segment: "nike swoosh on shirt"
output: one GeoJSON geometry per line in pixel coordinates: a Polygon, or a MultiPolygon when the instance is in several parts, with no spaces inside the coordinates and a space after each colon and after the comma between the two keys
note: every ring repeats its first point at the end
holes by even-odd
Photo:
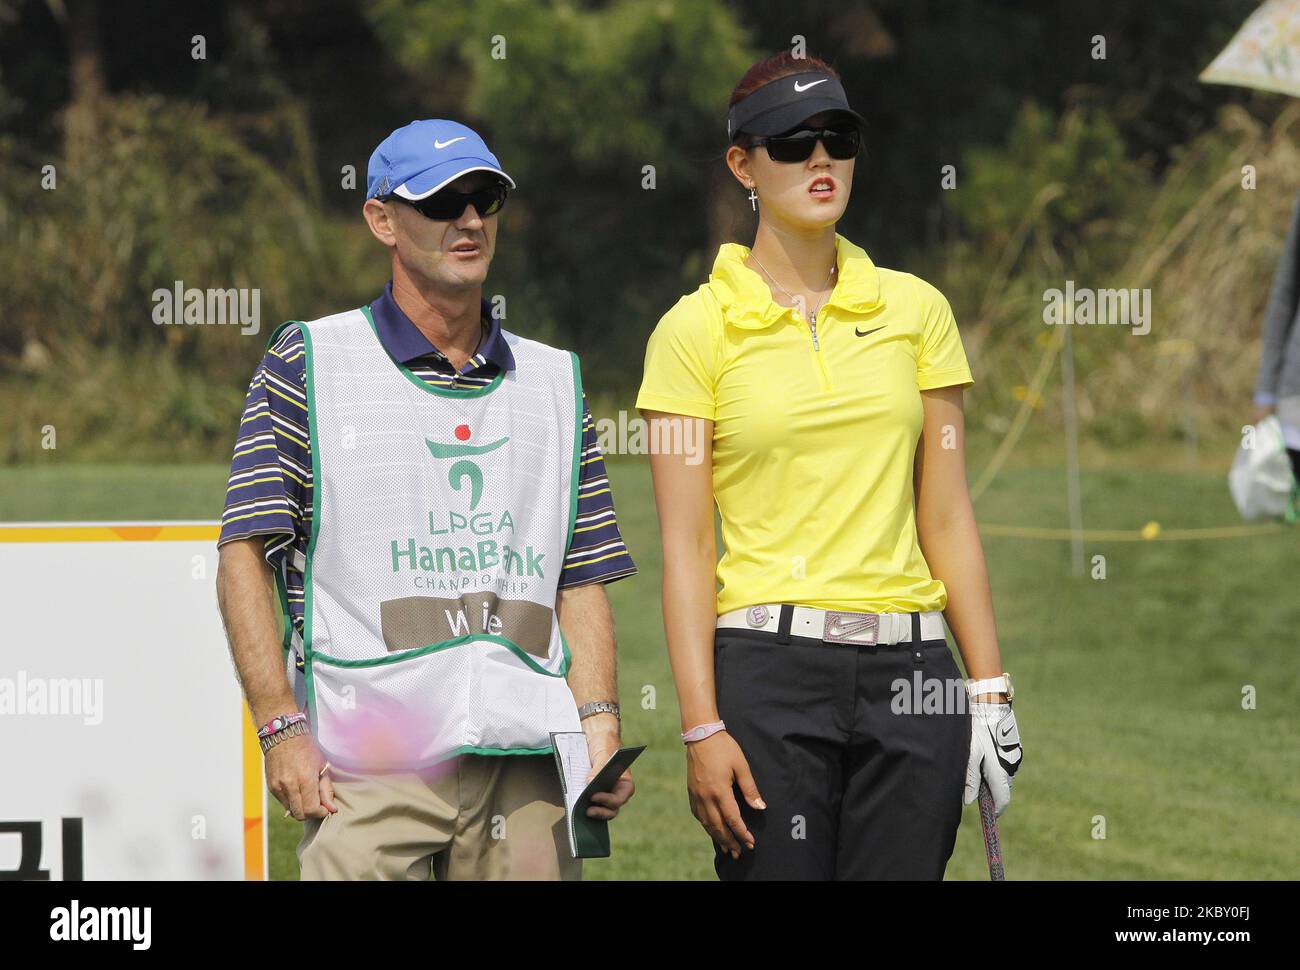
{"type": "Polygon", "coordinates": [[[441,142],[435,139],[434,148],[440,150],[459,141],[464,140],[466,136],[460,136],[445,142],[441,142]]]}
{"type": "Polygon", "coordinates": [[[794,84],[794,88],[796,92],[802,92],[812,87],[825,82],[828,78],[824,78],[802,85],[797,80],[794,84]]]}
{"type": "Polygon", "coordinates": [[[882,326],[864,332],[855,328],[855,334],[860,337],[868,335],[877,331],[885,328],[882,326]]]}

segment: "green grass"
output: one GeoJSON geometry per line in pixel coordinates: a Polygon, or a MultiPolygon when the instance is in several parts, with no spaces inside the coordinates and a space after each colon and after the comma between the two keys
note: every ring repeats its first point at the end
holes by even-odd
{"type": "MultiPolygon", "coordinates": [[[[1089,543],[1086,556],[1105,556],[1106,579],[1072,577],[1067,543],[985,536],[1004,662],[1017,681],[1016,710],[1026,746],[1026,761],[1001,827],[1010,878],[1119,879],[1290,879],[1300,873],[1300,749],[1297,726],[1300,692],[1295,654],[1300,628],[1300,532],[1210,541],[1089,543]],[[1242,710],[1242,691],[1256,690],[1257,709],[1242,710]],[[1104,820],[1105,839],[1092,837],[1104,820]]],[[[614,825],[614,857],[585,865],[588,879],[712,879],[710,843],[688,811],[675,696],[663,643],[658,586],[660,559],[648,472],[642,461],[616,460],[609,464],[622,529],[642,572],[609,587],[618,627],[625,740],[650,746],[636,765],[637,795],[614,825]]],[[[0,519],[216,518],[225,486],[223,465],[173,467],[99,466],[0,469],[0,519]]],[[[1130,463],[1083,473],[1084,524],[1091,529],[1135,529],[1154,519],[1167,528],[1236,524],[1221,472],[1157,470],[1142,457],[1130,463]]],[[[1053,527],[1066,525],[1061,469],[1007,468],[978,504],[981,522],[1053,527]]],[[[948,878],[987,879],[977,813],[967,807],[948,878]]],[[[271,866],[273,878],[296,878],[294,848],[301,826],[271,812],[271,866]]]]}

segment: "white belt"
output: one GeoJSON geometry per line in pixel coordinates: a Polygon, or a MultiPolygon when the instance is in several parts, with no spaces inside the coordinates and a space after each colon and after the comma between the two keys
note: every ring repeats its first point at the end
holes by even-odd
{"type": "MultiPolygon", "coordinates": [[[[825,610],[793,605],[789,635],[820,639],[827,642],[866,645],[884,644],[891,645],[912,640],[911,613],[861,613],[825,610]]],[[[727,612],[717,618],[717,628],[737,628],[778,633],[781,604],[751,606],[727,612]]],[[[920,612],[921,640],[945,640],[944,620],[941,611],[920,612]]]]}

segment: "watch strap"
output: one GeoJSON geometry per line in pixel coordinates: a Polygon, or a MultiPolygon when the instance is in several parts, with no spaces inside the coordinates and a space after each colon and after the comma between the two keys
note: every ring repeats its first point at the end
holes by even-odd
{"type": "Polygon", "coordinates": [[[1009,674],[1005,673],[996,677],[976,680],[970,679],[966,681],[967,694],[973,697],[988,693],[1005,693],[1009,701],[1013,695],[1013,690],[1009,674]]]}
{"type": "Polygon", "coordinates": [[[583,720],[596,714],[604,713],[608,713],[612,714],[621,721],[621,714],[619,705],[614,702],[599,701],[583,704],[578,709],[579,720],[583,720]]]}

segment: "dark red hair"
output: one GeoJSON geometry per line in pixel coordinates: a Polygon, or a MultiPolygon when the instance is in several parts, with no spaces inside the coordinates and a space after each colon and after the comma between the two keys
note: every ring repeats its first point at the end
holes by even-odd
{"type": "MultiPolygon", "coordinates": [[[[823,71],[840,81],[840,76],[836,70],[823,60],[812,56],[797,58],[786,49],[756,63],[748,69],[731,94],[728,104],[729,108],[759,88],[780,78],[812,71],[823,71]]],[[[747,150],[753,147],[753,136],[746,132],[739,132],[733,140],[735,144],[747,150]]]]}

